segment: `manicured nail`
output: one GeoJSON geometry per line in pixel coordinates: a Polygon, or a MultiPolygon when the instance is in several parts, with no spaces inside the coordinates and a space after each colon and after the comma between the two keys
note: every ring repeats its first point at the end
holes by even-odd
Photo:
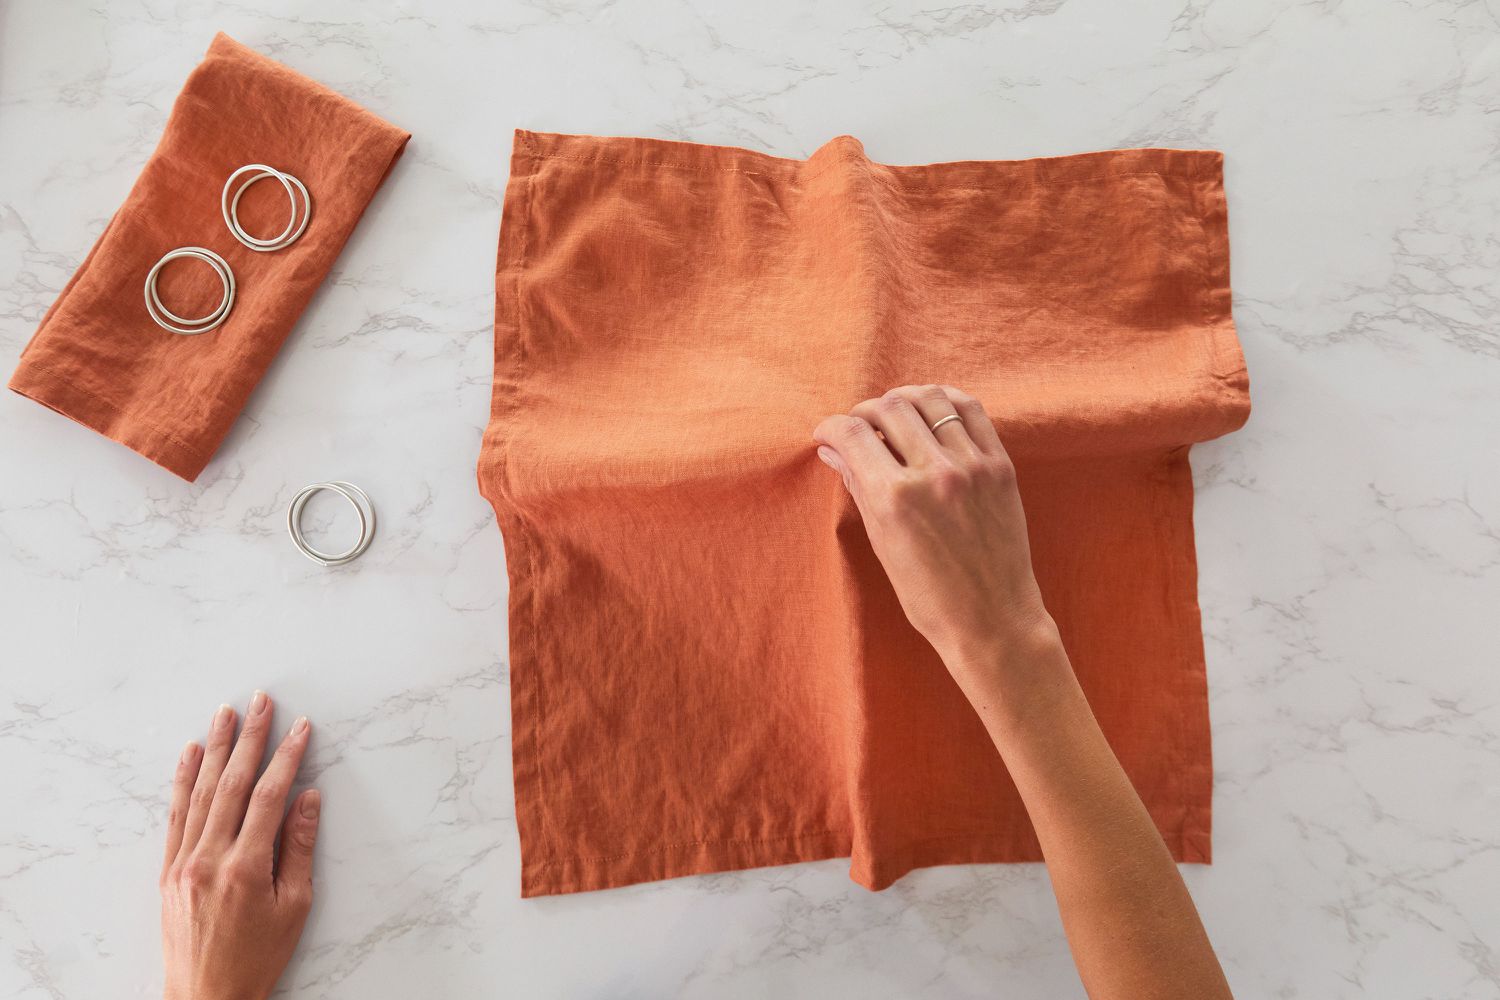
{"type": "Polygon", "coordinates": [[[183,749],[180,759],[181,763],[186,764],[190,764],[196,756],[199,748],[197,743],[193,741],[189,741],[183,749]]]}
{"type": "Polygon", "coordinates": [[[302,796],[300,810],[303,817],[309,819],[315,819],[319,815],[321,799],[320,792],[315,789],[311,789],[302,796]]]}
{"type": "Polygon", "coordinates": [[[230,725],[233,717],[233,710],[231,706],[227,704],[221,704],[214,717],[212,724],[213,729],[218,730],[230,725]]]}
{"type": "Polygon", "coordinates": [[[249,708],[250,714],[259,714],[265,709],[268,699],[266,693],[257,689],[252,696],[249,708]]]}
{"type": "Polygon", "coordinates": [[[308,721],[305,716],[301,716],[292,724],[289,735],[294,736],[301,735],[308,727],[308,721]]]}

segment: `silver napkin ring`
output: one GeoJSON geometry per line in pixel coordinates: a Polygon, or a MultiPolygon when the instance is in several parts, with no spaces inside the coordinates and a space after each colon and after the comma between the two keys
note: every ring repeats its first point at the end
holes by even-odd
{"type": "Polygon", "coordinates": [[[155,323],[168,331],[183,335],[198,335],[215,329],[226,320],[233,306],[236,293],[236,283],[232,270],[224,258],[207,248],[192,246],[177,248],[164,255],[149,271],[145,281],[145,302],[148,313],[155,323]],[[223,294],[217,307],[205,316],[194,318],[181,317],[167,309],[161,300],[157,289],[158,277],[165,264],[178,259],[193,259],[208,264],[219,278],[223,287],[223,294]]]}
{"type": "Polygon", "coordinates": [[[247,248],[259,252],[272,252],[289,246],[303,234],[310,220],[311,200],[307,187],[295,176],[265,164],[251,163],[236,169],[228,178],[221,193],[221,211],[226,225],[234,237],[247,248]],[[252,237],[243,227],[238,216],[238,207],[245,190],[264,178],[278,180],[285,190],[290,203],[291,213],[286,227],[278,236],[267,238],[252,237]],[[241,180],[248,173],[248,178],[241,180]]]}
{"type": "Polygon", "coordinates": [[[306,557],[324,566],[338,566],[353,561],[365,552],[374,537],[376,523],[375,510],[367,494],[351,483],[340,481],[331,481],[308,485],[293,498],[288,511],[288,530],[295,545],[306,557]],[[345,552],[333,554],[323,552],[311,546],[303,536],[300,523],[302,512],[309,499],[316,493],[325,490],[335,492],[347,499],[357,512],[360,524],[359,540],[345,552]]]}

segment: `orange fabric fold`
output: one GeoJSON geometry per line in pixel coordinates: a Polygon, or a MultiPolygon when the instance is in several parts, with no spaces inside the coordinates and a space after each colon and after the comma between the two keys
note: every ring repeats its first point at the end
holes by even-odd
{"type": "Polygon", "coordinates": [[[908,625],[839,480],[817,460],[809,432],[821,418],[901,383],[954,383],[984,400],[1016,461],[1042,590],[1101,725],[1177,860],[1209,862],[1212,771],[1193,532],[1189,445],[1235,430],[1249,415],[1248,378],[1230,314],[1229,255],[1221,153],[1206,150],[1124,149],[1027,160],[890,166],[871,161],[855,138],[837,137],[804,162],[720,146],[517,131],[499,246],[493,403],[477,473],[505,536],[509,577],[513,761],[524,896],[587,890],[696,873],[850,855],[852,878],[877,890],[921,865],[1040,860],[1038,844],[1016,791],[982,725],[929,646],[908,625]]]}
{"type": "MultiPolygon", "coordinates": [[[[162,139],[124,202],[40,325],[9,383],[10,388],[126,445],[184,479],[195,480],[213,455],[411,136],[332,91],[219,33],[177,99],[162,139]],[[228,320],[214,331],[192,336],[177,335],[156,325],[145,308],[143,289],[148,270],[167,252],[182,246],[203,246],[223,256],[234,272],[238,292],[228,320]],[[267,253],[252,251],[233,238],[221,216],[220,191],[235,168],[261,162],[298,176],[312,195],[312,217],[302,237],[285,249],[267,253]]],[[[178,260],[164,267],[158,289],[169,309],[181,316],[203,316],[217,304],[223,288],[207,264],[178,260]]],[[[265,239],[281,232],[290,213],[286,192],[275,180],[262,180],[246,191],[239,214],[248,233],[265,239]]]]}

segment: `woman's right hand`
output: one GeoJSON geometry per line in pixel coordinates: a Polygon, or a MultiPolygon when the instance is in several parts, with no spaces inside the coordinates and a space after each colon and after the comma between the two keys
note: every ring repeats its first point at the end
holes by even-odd
{"type": "Polygon", "coordinates": [[[1052,634],[1053,624],[1043,605],[1032,569],[1025,521],[1013,467],[990,418],[978,400],[950,386],[902,386],[822,421],[813,432],[820,459],[839,472],[861,513],[869,538],[911,623],[934,647],[965,689],[968,673],[1005,661],[1008,649],[1052,634]]]}
{"type": "Polygon", "coordinates": [[[820,458],[839,471],[858,506],[870,540],[912,624],[934,645],[990,733],[1035,828],[1079,970],[1090,997],[1229,998],[1229,989],[1194,907],[1156,826],[1115,758],[1086,700],[1037,588],[1014,471],[990,419],[978,401],[948,386],[907,386],[823,420],[814,432],[820,458]]]}

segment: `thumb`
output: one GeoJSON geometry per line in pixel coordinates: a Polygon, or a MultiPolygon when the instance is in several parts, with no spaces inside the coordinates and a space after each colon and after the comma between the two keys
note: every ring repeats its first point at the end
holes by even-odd
{"type": "Polygon", "coordinates": [[[278,895],[287,894],[294,898],[310,894],[313,856],[321,810],[321,795],[317,789],[308,789],[296,798],[282,825],[276,879],[278,895]]]}
{"type": "Polygon", "coordinates": [[[853,492],[851,477],[849,471],[842,458],[834,449],[825,445],[820,445],[817,449],[818,458],[839,474],[847,490],[853,492]]]}

